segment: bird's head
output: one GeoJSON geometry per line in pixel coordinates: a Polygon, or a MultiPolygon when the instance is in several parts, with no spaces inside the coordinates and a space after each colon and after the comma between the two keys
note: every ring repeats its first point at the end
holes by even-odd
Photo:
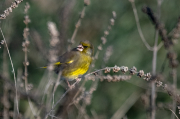
{"type": "Polygon", "coordinates": [[[79,45],[78,45],[76,49],[81,52],[91,56],[93,55],[93,49],[94,49],[92,44],[90,42],[86,40],[87,41],[81,41],[79,45]]]}

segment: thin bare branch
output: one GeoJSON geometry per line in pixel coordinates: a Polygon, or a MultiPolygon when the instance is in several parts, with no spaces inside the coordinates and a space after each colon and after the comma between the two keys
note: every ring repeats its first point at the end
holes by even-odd
{"type": "Polygon", "coordinates": [[[129,97],[123,104],[113,115],[111,118],[112,119],[120,119],[124,117],[126,113],[132,106],[139,98],[141,96],[141,92],[139,91],[137,92],[133,92],[129,97]]]}
{"type": "Polygon", "coordinates": [[[14,76],[15,88],[16,92],[16,96],[15,99],[16,97],[16,101],[18,116],[19,114],[19,108],[18,103],[17,90],[17,86],[16,81],[17,83],[16,78],[13,64],[9,50],[7,45],[6,40],[2,31],[1,27],[0,26],[0,30],[4,40],[4,42],[6,46],[9,57],[12,68],[12,72],[14,76]]]}
{"type": "Polygon", "coordinates": [[[178,117],[172,109],[169,109],[174,115],[177,119],[180,119],[178,117]]]}
{"type": "Polygon", "coordinates": [[[74,44],[75,41],[74,40],[75,38],[79,28],[81,24],[82,19],[84,18],[85,14],[86,7],[90,4],[90,0],[84,0],[84,5],[79,18],[75,26],[75,29],[71,38],[69,41],[68,50],[72,49],[71,48],[71,45],[74,44]]]}
{"type": "Polygon", "coordinates": [[[56,83],[54,87],[53,93],[52,97],[53,95],[53,101],[52,108],[54,105],[54,95],[57,88],[60,83],[59,82],[61,76],[61,72],[58,73],[58,79],[57,77],[56,83]]]}
{"type": "Polygon", "coordinates": [[[137,12],[136,6],[135,5],[134,0],[129,0],[132,6],[135,18],[138,31],[141,38],[141,39],[148,50],[153,51],[153,49],[147,42],[142,32],[142,30],[139,22],[139,18],[137,12]]]}

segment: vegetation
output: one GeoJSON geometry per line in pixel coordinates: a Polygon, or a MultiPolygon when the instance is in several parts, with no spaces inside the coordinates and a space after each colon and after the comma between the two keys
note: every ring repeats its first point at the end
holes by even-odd
{"type": "Polygon", "coordinates": [[[179,45],[180,27],[180,1],[176,0],[172,1],[168,0],[150,0],[146,1],[142,0],[83,0],[33,0],[29,1],[17,0],[13,1],[7,0],[2,0],[0,3],[0,54],[2,54],[0,58],[0,118],[6,119],[15,118],[33,118],[42,119],[46,118],[77,119],[157,119],[161,118],[166,119],[178,119],[180,107],[179,86],[179,57],[180,49],[179,45]],[[60,80],[61,74],[56,75],[53,71],[53,67],[52,63],[56,61],[57,57],[61,55],[65,52],[77,46],[81,40],[89,40],[94,46],[94,59],[87,73],[80,80],[70,82],[73,88],[69,88],[64,80],[60,80]],[[47,69],[38,68],[48,65],[47,69]]]}

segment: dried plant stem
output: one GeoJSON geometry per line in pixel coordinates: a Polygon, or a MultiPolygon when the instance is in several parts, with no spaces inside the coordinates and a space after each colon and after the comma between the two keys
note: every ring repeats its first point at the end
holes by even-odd
{"type": "Polygon", "coordinates": [[[141,39],[148,50],[153,51],[153,48],[149,45],[144,37],[144,35],[143,35],[141,27],[139,22],[139,18],[137,12],[136,6],[135,5],[134,0],[129,0],[132,6],[135,18],[138,31],[141,38],[141,39]]]}
{"type": "Polygon", "coordinates": [[[84,4],[84,6],[82,10],[79,18],[75,26],[75,29],[71,38],[69,42],[68,49],[69,51],[71,49],[71,45],[74,44],[75,41],[74,40],[76,36],[78,30],[81,24],[82,19],[84,18],[85,12],[87,5],[84,4]]]}
{"type": "MultiPolygon", "coordinates": [[[[173,88],[174,94],[177,94],[176,89],[177,91],[177,69],[175,68],[172,69],[173,79],[173,88]]],[[[172,103],[173,108],[172,106],[173,109],[171,117],[171,119],[175,119],[175,115],[174,112],[176,112],[176,100],[173,100],[173,105],[172,103]]]]}
{"type": "MultiPolygon", "coordinates": [[[[132,6],[136,22],[138,31],[141,38],[143,42],[147,48],[148,50],[153,51],[152,67],[152,75],[155,76],[156,74],[156,70],[157,54],[158,50],[162,47],[162,42],[158,45],[159,30],[157,29],[156,28],[155,36],[155,40],[153,48],[149,45],[145,39],[143,34],[141,28],[139,21],[139,16],[138,18],[137,10],[135,5],[134,0],[129,0],[132,6]]],[[[151,95],[150,106],[151,112],[150,116],[151,114],[151,119],[155,119],[156,110],[155,108],[156,92],[156,88],[155,83],[153,80],[151,83],[151,95]]],[[[160,17],[160,10],[162,2],[161,0],[157,0],[158,4],[158,9],[159,19],[160,17]]]]}
{"type": "MultiPolygon", "coordinates": [[[[156,88],[155,83],[153,80],[151,83],[151,98],[150,102],[151,110],[151,119],[155,119],[156,109],[155,110],[156,105],[155,107],[156,97],[156,88]]],[[[157,64],[156,66],[157,60],[157,49],[158,35],[158,30],[156,30],[155,36],[155,40],[153,52],[152,68],[152,75],[155,76],[156,74],[156,68],[157,64]]]]}
{"type": "MultiPolygon", "coordinates": [[[[153,55],[152,66],[152,75],[155,76],[156,74],[157,59],[158,45],[159,30],[157,29],[156,28],[155,35],[155,39],[153,51],[153,55]]],[[[150,106],[151,110],[151,119],[155,119],[156,111],[156,103],[155,105],[156,101],[156,88],[155,83],[153,80],[151,83],[151,97],[150,104],[151,108],[150,106]]],[[[158,14],[158,19],[160,19],[161,6],[162,2],[161,0],[157,0],[158,14]]]]}
{"type": "Polygon", "coordinates": [[[90,119],[86,112],[86,108],[85,110],[86,106],[86,103],[84,101],[81,107],[80,105],[78,108],[79,112],[77,119],[83,119],[81,118],[86,119],[90,119]]]}
{"type": "Polygon", "coordinates": [[[29,8],[30,8],[30,6],[28,2],[26,2],[25,9],[24,8],[25,18],[24,22],[26,26],[24,29],[23,36],[24,36],[24,40],[25,40],[22,45],[23,47],[24,55],[25,53],[24,60],[24,64],[23,62],[24,66],[24,73],[25,89],[28,97],[28,101],[30,108],[30,109],[34,117],[36,117],[36,113],[33,107],[33,105],[31,101],[31,100],[28,95],[29,93],[30,88],[29,90],[28,87],[28,68],[29,64],[28,57],[28,47],[30,43],[28,39],[29,33],[28,22],[29,24],[30,20],[29,17],[27,13],[29,8]]]}
{"type": "Polygon", "coordinates": [[[2,31],[1,27],[0,26],[1,33],[3,37],[5,45],[6,45],[7,50],[9,57],[12,68],[12,72],[14,76],[15,88],[16,92],[15,96],[16,95],[15,99],[16,97],[16,100],[17,112],[19,116],[19,108],[18,103],[17,90],[16,78],[13,64],[9,50],[7,45],[6,40],[2,31]]]}
{"type": "Polygon", "coordinates": [[[71,38],[71,42],[74,43],[74,39],[76,35],[80,25],[81,25],[81,20],[83,19],[85,12],[86,7],[85,4],[81,13],[81,17],[80,15],[78,22],[76,24],[75,29],[71,38]]]}
{"type": "MultiPolygon", "coordinates": [[[[82,84],[81,85],[81,86],[78,90],[73,98],[73,100],[75,100],[77,96],[78,96],[81,91],[81,90],[84,86],[86,82],[86,80],[84,80],[82,84]]],[[[69,107],[71,104],[70,102],[69,107]]]]}
{"type": "Polygon", "coordinates": [[[175,112],[171,109],[169,109],[176,118],[179,119],[175,112]]]}
{"type": "MultiPolygon", "coordinates": [[[[10,105],[8,92],[10,88],[9,89],[9,85],[8,82],[4,81],[3,84],[3,93],[2,102],[4,107],[3,112],[3,118],[5,119],[9,119],[9,111],[10,105]]],[[[6,49],[4,46],[3,55],[3,75],[8,78],[9,78],[8,70],[7,59],[7,54],[6,49]]],[[[15,111],[16,109],[16,104],[14,107],[15,111]]]]}
{"type": "Polygon", "coordinates": [[[4,13],[2,14],[0,14],[0,19],[6,19],[6,18],[10,13],[10,11],[11,13],[13,9],[18,7],[18,5],[24,0],[14,0],[16,1],[12,2],[11,6],[9,7],[5,10],[4,9],[4,13]]]}
{"type": "MultiPolygon", "coordinates": [[[[28,77],[28,72],[27,65],[25,65],[24,77],[25,83],[25,88],[28,98],[28,102],[31,110],[34,116],[35,117],[36,117],[36,113],[33,107],[33,105],[30,98],[29,99],[28,92],[28,79],[27,75],[28,77]]],[[[28,62],[28,60],[27,57],[28,59],[27,53],[25,50],[25,62],[28,62]]],[[[24,48],[27,50],[27,47],[24,48]]]]}
{"type": "Polygon", "coordinates": [[[132,106],[139,98],[141,96],[141,92],[139,91],[137,92],[133,92],[129,97],[123,104],[113,115],[111,118],[112,119],[120,119],[124,117],[126,113],[132,106]]]}
{"type": "Polygon", "coordinates": [[[61,75],[61,72],[58,73],[58,78],[57,79],[54,87],[52,97],[53,95],[53,100],[52,109],[54,105],[54,95],[57,88],[58,87],[61,75]]]}
{"type": "Polygon", "coordinates": [[[2,100],[4,108],[3,111],[3,118],[5,119],[9,119],[9,112],[10,104],[8,100],[9,100],[8,97],[9,97],[8,94],[8,87],[9,87],[7,83],[8,82],[4,82],[3,91],[3,97],[2,98],[3,102],[2,100]]]}
{"type": "MultiPolygon", "coordinates": [[[[58,75],[54,88],[53,87],[52,97],[53,98],[49,99],[50,104],[52,100],[52,104],[51,109],[53,108],[54,104],[54,99],[55,95],[54,97],[55,93],[55,92],[57,88],[60,83],[59,81],[60,81],[61,76],[61,72],[59,72],[58,75]]],[[[52,115],[51,118],[53,119],[54,117],[53,111],[51,114],[52,115]]]]}
{"type": "MultiPolygon", "coordinates": [[[[177,76],[176,71],[175,71],[178,66],[179,63],[177,59],[177,54],[173,51],[172,47],[174,44],[173,45],[174,34],[176,37],[174,38],[179,38],[179,34],[177,33],[176,32],[178,31],[179,27],[179,20],[176,27],[173,31],[175,30],[176,31],[172,36],[173,37],[168,37],[167,35],[167,31],[162,23],[161,24],[158,18],[154,16],[153,11],[148,7],[144,7],[143,10],[143,12],[147,14],[155,26],[156,29],[159,30],[159,34],[164,42],[165,49],[168,51],[167,56],[167,57],[169,60],[169,65],[172,69],[173,82],[174,88],[176,87],[177,83],[177,76]]],[[[173,100],[173,111],[176,112],[176,100],[173,100]]],[[[158,0],[158,6],[160,6],[162,2],[162,0],[158,0]]],[[[172,114],[172,119],[175,119],[174,114],[172,114]]],[[[176,90],[175,88],[174,90],[176,90]]]]}
{"type": "MultiPolygon", "coordinates": [[[[45,119],[49,118],[48,117],[48,116],[57,105],[57,104],[61,103],[60,102],[71,89],[68,89],[60,98],[54,105],[50,111],[46,114],[45,119]]],[[[77,83],[76,81],[75,84],[77,83]]]]}
{"type": "MultiPolygon", "coordinates": [[[[131,75],[138,74],[137,76],[141,77],[140,78],[144,76],[144,80],[145,80],[149,81],[151,77],[150,73],[144,74],[144,71],[142,70],[138,71],[140,72],[135,71],[138,70],[134,67],[129,70],[127,69],[129,68],[124,66],[120,67],[117,67],[116,65],[113,67],[108,67],[101,69],[95,71],[87,74],[84,76],[87,77],[93,74],[96,75],[98,71],[99,72],[104,70],[106,72],[110,72],[110,71],[112,68],[114,72],[118,72],[120,70],[124,73],[128,71],[131,71],[130,72],[131,75]]],[[[52,110],[56,107],[65,96],[72,88],[69,88],[59,99],[52,107],[50,111],[45,115],[45,119],[47,119],[49,114],[51,114],[52,110]]],[[[79,83],[80,80],[78,80],[71,86],[74,87],[75,87],[76,84],[79,83]]]]}

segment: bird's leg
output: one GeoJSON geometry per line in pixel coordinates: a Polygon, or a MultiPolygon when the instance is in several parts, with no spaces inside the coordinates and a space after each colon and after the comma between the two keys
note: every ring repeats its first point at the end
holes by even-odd
{"type": "Polygon", "coordinates": [[[75,79],[76,81],[80,82],[81,80],[81,78],[79,77],[75,79]]]}
{"type": "MultiPolygon", "coordinates": [[[[69,83],[67,79],[66,80],[66,81],[68,85],[68,87],[72,89],[73,88],[74,88],[76,83],[75,83],[71,85],[69,83]]],[[[77,83],[81,81],[81,78],[79,77],[75,79],[77,83]]]]}
{"type": "Polygon", "coordinates": [[[66,81],[68,85],[69,88],[71,88],[71,85],[69,83],[67,79],[66,80],[66,81]]]}

